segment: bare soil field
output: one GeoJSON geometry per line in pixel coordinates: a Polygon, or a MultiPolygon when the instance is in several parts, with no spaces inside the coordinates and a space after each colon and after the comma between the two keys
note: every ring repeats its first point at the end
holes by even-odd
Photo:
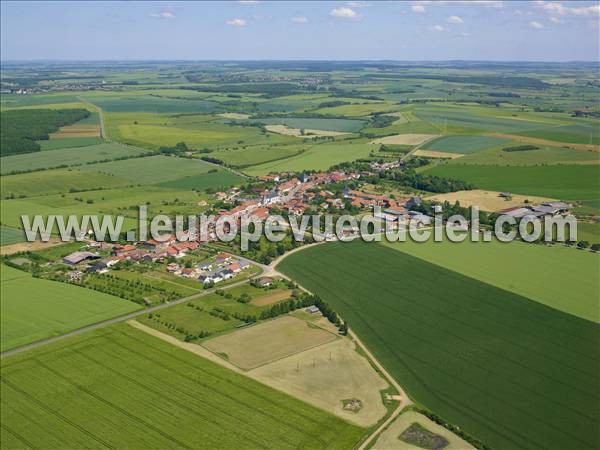
{"type": "Polygon", "coordinates": [[[250,303],[257,306],[261,306],[270,305],[286,299],[290,298],[292,292],[288,291],[276,291],[257,298],[253,299],[250,303]]]}
{"type": "Polygon", "coordinates": [[[31,242],[23,242],[7,245],[0,247],[0,255],[8,255],[17,253],[22,252],[39,250],[55,246],[64,243],[57,237],[51,237],[48,242],[37,241],[31,242]]]}
{"type": "Polygon", "coordinates": [[[382,402],[381,390],[388,388],[388,383],[373,369],[368,361],[355,350],[355,344],[349,339],[343,338],[302,352],[259,367],[248,372],[249,376],[268,385],[330,412],[360,426],[367,427],[374,425],[386,414],[386,409],[382,402]],[[343,409],[343,399],[358,398],[362,404],[362,408],[357,412],[343,409]]]}
{"type": "Polygon", "coordinates": [[[566,147],[571,148],[578,150],[590,150],[600,152],[600,145],[588,144],[566,143],[543,139],[517,135],[510,134],[496,133],[491,133],[493,134],[488,134],[489,136],[512,139],[521,143],[535,144],[542,145],[553,146],[555,147],[559,145],[566,147]]]}
{"type": "Polygon", "coordinates": [[[418,149],[420,150],[415,151],[414,155],[417,156],[436,158],[455,159],[464,156],[463,154],[455,153],[444,152],[428,150],[424,150],[418,149]]]}
{"type": "Polygon", "coordinates": [[[397,135],[387,136],[371,141],[370,144],[374,144],[407,145],[420,145],[434,138],[438,137],[438,135],[424,134],[399,134],[397,135]]]}
{"type": "Polygon", "coordinates": [[[279,134],[298,137],[309,138],[331,136],[337,136],[349,134],[350,133],[333,131],[313,129],[305,129],[305,135],[301,134],[301,130],[297,128],[291,128],[285,125],[266,125],[265,127],[268,131],[279,134]]]}
{"type": "Polygon", "coordinates": [[[449,444],[443,447],[446,450],[459,450],[475,449],[471,445],[448,430],[432,421],[427,417],[414,411],[407,411],[398,416],[380,435],[371,449],[390,450],[399,450],[420,448],[400,439],[400,435],[413,423],[417,423],[428,431],[437,435],[445,439],[449,444]]]}
{"type": "Polygon", "coordinates": [[[485,211],[493,212],[513,207],[524,205],[526,200],[534,204],[549,201],[555,201],[555,199],[529,195],[520,195],[514,194],[510,200],[500,197],[500,193],[496,191],[488,191],[475,189],[435,195],[427,198],[427,200],[433,200],[441,202],[447,201],[453,205],[458,200],[463,207],[469,207],[473,205],[479,206],[480,210],[485,211]]]}
{"type": "Polygon", "coordinates": [[[235,113],[222,113],[218,116],[228,119],[232,119],[241,120],[247,119],[251,116],[249,114],[235,113]]]}
{"type": "Polygon", "coordinates": [[[49,139],[75,138],[76,137],[100,137],[101,133],[101,128],[99,124],[75,124],[61,127],[58,131],[49,135],[49,139]]]}
{"type": "Polygon", "coordinates": [[[291,316],[286,316],[207,340],[202,345],[214,353],[225,358],[230,362],[243,369],[248,370],[306,350],[313,347],[338,339],[336,335],[317,326],[291,316]]]}

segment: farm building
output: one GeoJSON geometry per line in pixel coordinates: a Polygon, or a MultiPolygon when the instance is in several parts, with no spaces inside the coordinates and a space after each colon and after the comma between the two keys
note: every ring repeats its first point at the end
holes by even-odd
{"type": "Polygon", "coordinates": [[[95,253],[83,251],[79,251],[70,254],[64,257],[63,260],[64,263],[72,265],[75,265],[87,260],[99,259],[101,257],[95,253]]]}
{"type": "Polygon", "coordinates": [[[273,279],[269,277],[262,277],[257,281],[257,285],[260,287],[269,287],[273,283],[273,279]]]}

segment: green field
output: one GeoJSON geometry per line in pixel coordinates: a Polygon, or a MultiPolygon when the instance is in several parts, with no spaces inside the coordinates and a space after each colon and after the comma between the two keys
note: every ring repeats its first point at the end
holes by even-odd
{"type": "Polygon", "coordinates": [[[20,230],[2,225],[0,225],[0,246],[13,244],[25,241],[24,233],[20,230]]]}
{"type": "MultiPolygon", "coordinates": [[[[449,163],[452,164],[469,164],[492,165],[530,165],[553,164],[585,164],[600,163],[600,156],[598,152],[582,150],[576,150],[571,148],[541,146],[534,150],[505,152],[503,147],[485,150],[472,154],[467,155],[449,163]]],[[[523,145],[513,141],[509,146],[518,145],[523,145]]]]}
{"type": "Polygon", "coordinates": [[[361,158],[367,157],[374,147],[366,143],[346,142],[342,142],[315,144],[307,146],[305,151],[299,155],[250,167],[245,170],[248,174],[255,175],[260,175],[272,172],[314,170],[326,170],[333,165],[346,161],[352,161],[361,158]]]}
{"type": "Polygon", "coordinates": [[[355,242],[351,244],[329,244],[308,249],[286,258],[278,267],[311,291],[318,294],[341,314],[367,346],[405,388],[413,399],[493,448],[545,449],[550,448],[598,448],[600,441],[597,431],[600,414],[597,380],[600,374],[600,354],[597,350],[600,333],[598,324],[569,315],[517,295],[377,244],[355,242]]]}
{"type": "Polygon", "coordinates": [[[26,196],[26,197],[69,192],[70,190],[79,191],[98,189],[106,189],[121,186],[126,186],[128,181],[106,174],[82,171],[78,169],[61,169],[41,171],[29,173],[6,176],[2,176],[0,180],[1,189],[3,198],[26,196]]]}
{"type": "Polygon", "coordinates": [[[113,296],[63,283],[34,278],[28,273],[3,265],[1,265],[1,310],[1,347],[2,351],[72,330],[113,317],[140,309],[139,305],[113,296]]]}
{"type": "MultiPolygon", "coordinates": [[[[461,243],[454,243],[447,240],[437,243],[432,241],[417,243],[408,238],[406,242],[394,243],[383,240],[381,244],[478,280],[515,293],[564,312],[592,321],[600,323],[600,306],[597,300],[597,294],[600,290],[600,257],[595,254],[561,246],[549,247],[518,242],[504,243],[497,241],[486,243],[465,241],[461,243]]],[[[589,238],[593,225],[578,223],[578,240],[589,238]]],[[[596,240],[590,239],[590,242],[600,241],[596,234],[596,240]]]]}
{"type": "Polygon", "coordinates": [[[196,176],[205,174],[215,166],[196,159],[189,159],[159,155],[155,156],[102,163],[83,166],[82,170],[111,175],[128,181],[134,184],[156,184],[167,181],[177,180],[189,176],[196,176]]]}
{"type": "Polygon", "coordinates": [[[237,175],[230,171],[220,169],[217,171],[204,174],[188,176],[160,183],[159,186],[175,189],[181,189],[186,190],[190,189],[199,190],[226,188],[233,185],[238,184],[244,180],[241,176],[237,175]]]}
{"type": "MultiPolygon", "coordinates": [[[[42,151],[62,149],[69,148],[79,147],[83,147],[100,144],[104,142],[102,138],[96,137],[75,137],[71,138],[63,138],[48,140],[37,141],[40,145],[42,151]]],[[[77,122],[82,124],[82,121],[77,122]]]]}
{"type": "Polygon", "coordinates": [[[307,149],[307,145],[260,145],[250,146],[246,148],[238,148],[229,150],[225,149],[216,150],[209,155],[217,158],[230,165],[241,168],[281,160],[298,155],[307,149]]]}
{"type": "Polygon", "coordinates": [[[427,174],[460,179],[472,183],[478,188],[520,194],[536,195],[575,201],[597,199],[600,194],[600,165],[563,165],[541,166],[496,166],[449,164],[444,164],[427,171],[427,174]]]}
{"type": "Polygon", "coordinates": [[[120,158],[140,155],[148,152],[147,150],[115,143],[106,143],[81,147],[58,149],[3,157],[0,174],[6,174],[17,171],[25,171],[54,168],[61,166],[75,166],[90,163],[95,161],[110,160],[120,158]]]}
{"type": "Polygon", "coordinates": [[[2,448],[32,447],[36,448],[195,448],[201,445],[207,448],[352,448],[365,431],[320,410],[181,349],[122,324],[89,333],[5,360],[2,366],[2,448]]]}
{"type": "Polygon", "coordinates": [[[473,153],[492,147],[495,147],[510,142],[510,140],[506,139],[484,136],[455,135],[457,136],[445,136],[426,143],[422,148],[425,150],[430,150],[443,152],[463,154],[467,155],[473,153]]]}
{"type": "Polygon", "coordinates": [[[129,96],[91,97],[87,98],[90,102],[107,112],[148,112],[157,114],[168,113],[202,113],[211,112],[217,109],[218,104],[216,103],[199,99],[177,99],[161,97],[154,95],[131,95],[129,96]]]}

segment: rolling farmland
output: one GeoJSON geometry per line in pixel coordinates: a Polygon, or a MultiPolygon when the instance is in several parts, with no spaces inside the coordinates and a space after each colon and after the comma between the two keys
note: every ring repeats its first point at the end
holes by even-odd
{"type": "Polygon", "coordinates": [[[596,425],[600,419],[597,383],[600,364],[597,344],[600,334],[599,325],[541,305],[526,298],[379,245],[358,242],[315,247],[295,254],[282,262],[279,268],[319,295],[340,313],[376,356],[407,389],[411,397],[494,448],[596,448],[599,443],[596,425]],[[378,271],[369,270],[376,263],[378,271]]]}
{"type": "Polygon", "coordinates": [[[1,444],[3,448],[26,446],[83,448],[100,447],[193,448],[200,442],[209,448],[231,448],[240,446],[290,448],[350,448],[357,442],[364,430],[297,400],[125,325],[120,325],[93,332],[14,357],[2,364],[2,423],[1,444]]]}

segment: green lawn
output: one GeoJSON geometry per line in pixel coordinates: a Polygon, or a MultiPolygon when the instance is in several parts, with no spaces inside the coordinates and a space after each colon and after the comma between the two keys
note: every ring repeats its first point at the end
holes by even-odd
{"type": "Polygon", "coordinates": [[[510,139],[505,139],[485,136],[457,135],[455,136],[444,136],[434,140],[426,144],[422,147],[425,150],[429,150],[452,153],[463,154],[471,154],[489,148],[498,146],[510,142],[510,139]]]}
{"type": "MultiPolygon", "coordinates": [[[[61,138],[57,139],[37,141],[39,142],[42,151],[53,150],[68,148],[79,147],[83,147],[93,145],[100,144],[104,142],[101,138],[97,137],[77,137],[73,138],[61,138]]],[[[77,122],[82,124],[82,121],[77,122]]]]}
{"type": "MultiPolygon", "coordinates": [[[[383,240],[381,244],[389,247],[495,286],[518,294],[564,312],[592,321],[600,323],[600,306],[596,295],[600,292],[600,255],[561,246],[548,247],[519,242],[503,243],[496,241],[488,243],[472,243],[467,240],[461,243],[454,243],[447,240],[437,243],[432,241],[417,243],[408,238],[407,242],[393,243],[383,240]]],[[[578,226],[579,239],[583,239],[578,226]]]]}
{"type": "Polygon", "coordinates": [[[170,449],[193,448],[273,448],[351,449],[366,431],[257,382],[125,325],[123,324],[88,333],[2,361],[1,447],[6,448],[28,447],[41,448],[150,448],[170,449]]]}
{"type": "Polygon", "coordinates": [[[25,237],[23,231],[18,229],[9,227],[0,224],[0,246],[13,244],[25,241],[25,237]]]}
{"type": "MultiPolygon", "coordinates": [[[[566,314],[515,294],[377,244],[355,242],[351,244],[329,244],[308,249],[288,257],[277,267],[310,290],[318,294],[345,318],[365,344],[407,390],[412,398],[493,448],[546,449],[594,449],[600,446],[597,425],[600,421],[598,382],[600,374],[600,327],[595,323],[566,314]]],[[[561,283],[560,279],[548,285],[548,290],[561,283]]]]}
{"type": "Polygon", "coordinates": [[[543,196],[568,200],[583,200],[596,199],[600,197],[600,165],[563,165],[541,166],[495,166],[451,164],[443,164],[425,172],[428,174],[460,179],[474,184],[479,188],[504,192],[507,191],[518,194],[526,194],[543,196]]]}
{"type": "Polygon", "coordinates": [[[1,325],[1,347],[2,351],[72,330],[116,316],[140,309],[137,304],[109,295],[68,284],[33,278],[28,273],[3,265],[1,265],[1,325]]]}

